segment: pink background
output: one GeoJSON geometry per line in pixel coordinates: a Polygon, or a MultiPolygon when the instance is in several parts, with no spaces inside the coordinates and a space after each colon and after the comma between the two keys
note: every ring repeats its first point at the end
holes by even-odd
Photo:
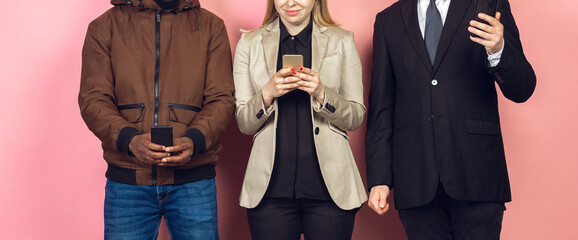
{"type": "MultiPolygon", "coordinates": [[[[2,111],[0,143],[3,155],[0,170],[0,239],[103,239],[103,204],[106,167],[99,142],[85,126],[80,116],[76,99],[79,86],[81,50],[88,23],[110,7],[108,0],[90,1],[11,1],[0,16],[1,41],[0,48],[0,107],[2,111]]],[[[502,239],[578,239],[576,198],[578,194],[578,145],[577,77],[578,34],[576,33],[578,2],[574,0],[559,0],[551,3],[537,0],[511,0],[527,57],[536,71],[538,85],[532,98],[525,104],[513,104],[500,96],[501,114],[514,201],[507,204],[502,235],[502,239]]],[[[238,197],[251,142],[250,137],[240,134],[233,120],[223,139],[224,149],[218,171],[219,218],[221,239],[250,239],[244,208],[238,207],[238,197]]],[[[375,15],[394,1],[363,0],[359,1],[330,0],[330,10],[334,18],[345,28],[354,32],[364,67],[364,83],[368,86],[371,67],[372,28],[375,15]]],[[[249,29],[257,27],[263,19],[265,0],[201,0],[202,5],[223,17],[227,25],[233,50],[240,35],[239,29],[249,29]]],[[[376,216],[365,205],[357,216],[354,239],[405,239],[403,229],[394,210],[384,216],[376,216]]],[[[365,125],[351,134],[351,144],[360,169],[364,173],[364,141],[365,125]]],[[[162,227],[159,239],[169,239],[166,228],[162,227]]]]}

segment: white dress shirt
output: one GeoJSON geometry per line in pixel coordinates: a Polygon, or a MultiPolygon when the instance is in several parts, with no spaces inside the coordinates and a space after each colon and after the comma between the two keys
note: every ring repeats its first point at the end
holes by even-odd
{"type": "MultiPolygon", "coordinates": [[[[417,0],[418,8],[417,6],[418,15],[418,19],[421,32],[423,37],[425,37],[425,32],[426,12],[429,5],[430,0],[417,0]]],[[[435,2],[442,19],[442,24],[446,25],[445,24],[451,0],[436,0],[435,2]]],[[[491,67],[497,66],[500,60],[504,47],[504,45],[501,50],[495,54],[489,55],[488,53],[488,60],[491,67]]]]}

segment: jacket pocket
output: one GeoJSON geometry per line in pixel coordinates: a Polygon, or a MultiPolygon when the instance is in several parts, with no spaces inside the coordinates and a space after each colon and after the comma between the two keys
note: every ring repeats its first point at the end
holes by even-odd
{"type": "Polygon", "coordinates": [[[125,119],[130,122],[133,123],[141,122],[143,119],[145,108],[145,104],[143,103],[138,103],[134,104],[130,104],[117,106],[117,108],[125,119]]]}
{"type": "Polygon", "coordinates": [[[168,105],[170,110],[169,119],[172,121],[190,125],[193,119],[196,115],[201,109],[201,108],[195,106],[189,105],[179,104],[173,103],[169,103],[168,105]]]}
{"type": "Polygon", "coordinates": [[[349,137],[347,133],[347,132],[342,130],[330,123],[328,123],[329,129],[330,129],[334,132],[338,133],[338,134],[343,136],[345,139],[349,139],[349,137]]]}
{"type": "Polygon", "coordinates": [[[500,126],[499,122],[488,121],[482,120],[468,120],[467,123],[467,132],[471,134],[492,135],[498,135],[500,132],[500,126]]]}

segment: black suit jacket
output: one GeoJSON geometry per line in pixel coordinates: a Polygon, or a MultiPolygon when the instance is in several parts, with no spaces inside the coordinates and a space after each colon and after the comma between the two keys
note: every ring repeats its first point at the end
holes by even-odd
{"type": "Polygon", "coordinates": [[[396,207],[402,209],[420,206],[429,203],[434,197],[438,182],[442,183],[448,195],[455,199],[477,201],[511,201],[511,196],[499,119],[496,82],[505,97],[515,102],[524,102],[532,95],[536,82],[534,71],[524,55],[508,0],[501,0],[498,9],[502,14],[501,21],[504,26],[505,47],[498,66],[490,68],[484,47],[470,40],[468,31],[469,21],[473,18],[474,0],[452,0],[445,23],[434,65],[430,63],[418,22],[417,11],[417,0],[400,0],[377,15],[374,27],[374,51],[371,89],[369,98],[368,125],[366,140],[366,155],[368,186],[387,185],[394,188],[396,207]]]}

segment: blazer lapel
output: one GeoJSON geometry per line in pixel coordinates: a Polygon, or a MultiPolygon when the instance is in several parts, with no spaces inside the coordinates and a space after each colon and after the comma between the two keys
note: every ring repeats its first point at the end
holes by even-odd
{"type": "Polygon", "coordinates": [[[434,73],[436,72],[452,41],[458,28],[462,22],[470,4],[472,0],[452,0],[449,7],[448,14],[445,21],[444,26],[438,48],[435,61],[434,62],[434,73]]]}
{"type": "MultiPolygon", "coordinates": [[[[406,31],[413,46],[416,52],[424,65],[429,72],[432,72],[432,65],[431,65],[425,44],[419,25],[417,13],[417,0],[401,0],[401,7],[402,15],[406,31]]],[[[458,1],[459,0],[455,0],[451,2],[458,1]]]]}
{"type": "Polygon", "coordinates": [[[263,49],[269,74],[269,76],[273,76],[277,71],[277,63],[279,44],[280,33],[279,28],[279,18],[273,22],[269,24],[265,27],[266,31],[263,35],[262,38],[263,49]]]}
{"type": "Polygon", "coordinates": [[[313,24],[312,39],[312,69],[318,72],[321,68],[326,51],[327,50],[328,38],[324,33],[325,30],[327,30],[327,27],[316,25],[318,24],[313,24]]]}

